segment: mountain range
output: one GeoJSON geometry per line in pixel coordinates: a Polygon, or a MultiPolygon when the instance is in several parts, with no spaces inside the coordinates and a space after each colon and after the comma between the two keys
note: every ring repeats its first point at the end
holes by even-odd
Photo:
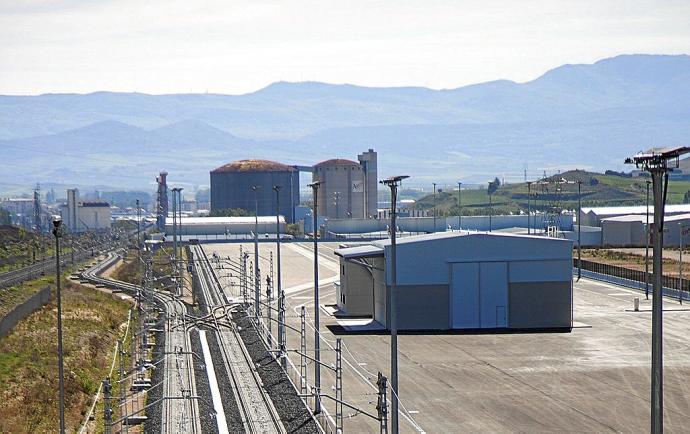
{"type": "Polygon", "coordinates": [[[356,154],[369,148],[378,150],[380,175],[404,173],[412,176],[410,183],[451,182],[483,182],[496,176],[521,180],[526,170],[529,177],[575,168],[592,170],[621,169],[624,158],[645,148],[689,143],[690,127],[690,55],[622,55],[588,65],[562,65],[529,82],[496,81],[444,90],[434,90],[420,87],[378,88],[310,82],[296,83],[278,82],[246,95],[194,94],[152,95],[136,93],[47,94],[36,96],[0,96],[0,147],[5,155],[0,163],[0,187],[44,182],[136,188],[152,183],[157,172],[166,169],[173,181],[198,185],[208,184],[208,171],[237,158],[267,158],[294,164],[312,164],[329,157],[356,159],[356,154]]]}

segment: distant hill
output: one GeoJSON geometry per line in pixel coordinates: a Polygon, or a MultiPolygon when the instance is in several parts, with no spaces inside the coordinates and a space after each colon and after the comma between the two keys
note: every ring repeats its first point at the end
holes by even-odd
{"type": "MultiPolygon", "coordinates": [[[[532,184],[529,190],[527,183],[508,183],[501,185],[491,198],[495,213],[519,213],[528,209],[528,191],[532,193],[531,210],[552,209],[556,207],[573,210],[577,208],[578,194],[576,181],[581,180],[581,202],[583,207],[604,206],[642,205],[646,204],[646,178],[632,177],[573,170],[545,178],[552,184],[532,184]],[[557,187],[554,181],[567,180],[557,187]]],[[[417,209],[433,209],[435,204],[438,215],[458,215],[458,190],[437,192],[436,198],[431,194],[419,198],[413,206],[417,209]]],[[[489,196],[486,188],[483,189],[464,189],[461,193],[462,215],[488,214],[489,196]]],[[[686,192],[690,192],[690,181],[669,181],[668,203],[682,203],[686,192]]]]}
{"type": "Polygon", "coordinates": [[[517,179],[526,165],[534,177],[544,169],[553,173],[558,169],[621,170],[624,157],[652,146],[688,143],[690,128],[690,55],[623,55],[586,65],[562,65],[527,83],[496,81],[446,90],[434,90],[416,87],[378,88],[310,82],[298,83],[277,82],[259,91],[243,95],[192,94],[150,95],[135,93],[50,94],[37,96],[0,96],[0,145],[15,171],[0,170],[0,182],[15,182],[18,174],[29,183],[52,180],[58,173],[64,182],[74,182],[92,171],[129,177],[124,183],[139,186],[152,179],[151,172],[164,168],[182,175],[192,183],[207,183],[209,170],[235,158],[260,157],[305,164],[332,157],[352,158],[367,147],[378,150],[381,175],[403,173],[414,176],[410,182],[454,181],[482,182],[496,175],[517,179]]]}

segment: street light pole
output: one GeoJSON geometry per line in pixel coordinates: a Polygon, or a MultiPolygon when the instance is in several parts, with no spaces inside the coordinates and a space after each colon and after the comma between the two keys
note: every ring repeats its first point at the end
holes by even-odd
{"type": "Polygon", "coordinates": [[[391,190],[391,275],[390,310],[391,350],[391,387],[393,392],[391,417],[392,433],[395,434],[399,433],[398,402],[398,362],[397,358],[398,354],[397,345],[397,302],[396,298],[397,286],[397,251],[396,236],[397,232],[396,223],[396,213],[397,189],[400,182],[409,176],[395,176],[379,182],[388,186],[391,190]]]}
{"type": "Polygon", "coordinates": [[[433,232],[436,232],[436,183],[432,183],[433,185],[433,232]]]}
{"type": "Polygon", "coordinates": [[[277,273],[278,309],[278,341],[281,359],[281,364],[284,369],[287,369],[286,351],[285,342],[285,335],[284,333],[285,327],[284,323],[285,319],[285,305],[284,294],[282,290],[281,275],[281,246],[280,223],[280,191],[282,186],[276,185],[272,187],[276,194],[276,228],[277,240],[276,244],[277,250],[277,273]]]}
{"type": "Polygon", "coordinates": [[[646,180],[646,229],[645,233],[646,237],[645,244],[645,296],[648,301],[649,298],[649,238],[650,234],[649,217],[649,195],[651,180],[646,180]]]}
{"type": "Polygon", "coordinates": [[[251,186],[251,190],[254,192],[255,206],[255,219],[254,242],[254,260],[255,282],[255,319],[258,325],[260,313],[260,288],[261,284],[260,279],[259,258],[258,239],[258,192],[259,186],[251,186]]]}
{"type": "MultiPolygon", "coordinates": [[[[532,182],[527,182],[528,190],[528,216],[527,214],[528,220],[528,235],[531,234],[531,186],[532,182]]],[[[579,218],[578,216],[578,220],[579,222],[579,218]]]]}
{"type": "Polygon", "coordinates": [[[57,308],[57,322],[58,344],[58,364],[59,400],[60,433],[65,434],[65,399],[63,373],[64,369],[63,357],[62,334],[61,290],[60,254],[60,246],[59,239],[62,235],[61,230],[61,225],[62,221],[56,218],[53,222],[54,228],[52,232],[55,238],[56,270],[56,286],[57,308]]]}
{"type": "Polygon", "coordinates": [[[315,341],[314,347],[315,355],[315,408],[314,413],[317,414],[321,412],[320,392],[321,392],[321,374],[320,370],[321,366],[320,355],[320,342],[319,294],[318,271],[318,190],[321,184],[320,180],[307,185],[313,190],[313,239],[314,261],[314,325],[315,333],[314,337],[315,341]]]}
{"type": "Polygon", "coordinates": [[[581,194],[582,180],[578,178],[577,183],[577,280],[579,281],[582,276],[582,258],[580,244],[581,239],[580,237],[582,226],[582,220],[580,217],[582,214],[582,196],[581,194]]]}
{"type": "Polygon", "coordinates": [[[461,227],[461,188],[462,182],[458,182],[458,228],[460,231],[461,227]]]}
{"type": "Polygon", "coordinates": [[[490,182],[487,190],[489,195],[489,232],[492,232],[492,216],[493,212],[492,205],[492,191],[491,191],[493,183],[491,180],[490,182]]]}
{"type": "Polygon", "coordinates": [[[680,155],[690,153],[690,147],[674,147],[670,148],[653,148],[648,151],[639,153],[631,158],[625,160],[626,164],[633,163],[651,174],[654,202],[653,270],[652,329],[651,380],[651,433],[656,434],[663,434],[663,312],[662,263],[663,245],[664,215],[668,186],[668,172],[679,166],[680,155]]]}
{"type": "Polygon", "coordinates": [[[182,251],[183,250],[182,243],[182,198],[181,193],[184,188],[178,188],[178,192],[177,196],[178,204],[177,211],[178,209],[178,217],[177,221],[179,242],[178,243],[179,251],[177,255],[178,262],[177,260],[178,288],[178,293],[181,297],[184,295],[183,292],[184,287],[183,278],[183,274],[182,251]]]}
{"type": "Polygon", "coordinates": [[[683,277],[683,262],[682,258],[683,254],[683,243],[684,231],[685,225],[681,223],[679,226],[680,234],[679,232],[680,237],[679,244],[679,288],[678,286],[679,294],[679,302],[682,306],[682,299],[683,277]]]}

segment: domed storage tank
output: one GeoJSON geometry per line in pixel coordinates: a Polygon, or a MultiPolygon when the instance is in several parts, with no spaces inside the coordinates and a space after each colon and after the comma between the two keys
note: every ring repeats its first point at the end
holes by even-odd
{"type": "Polygon", "coordinates": [[[253,213],[255,209],[255,196],[252,186],[258,186],[257,196],[258,200],[258,216],[269,216],[276,215],[276,194],[272,187],[276,185],[281,186],[280,195],[280,215],[284,215],[287,222],[294,223],[294,207],[299,204],[299,172],[295,167],[272,161],[253,159],[249,160],[240,160],[218,167],[210,172],[211,198],[211,211],[227,209],[240,208],[253,213]]]}
{"type": "Polygon", "coordinates": [[[345,159],[330,159],[317,164],[313,168],[313,180],[322,182],[318,190],[318,215],[332,218],[365,218],[365,176],[363,168],[359,163],[345,159]]]}

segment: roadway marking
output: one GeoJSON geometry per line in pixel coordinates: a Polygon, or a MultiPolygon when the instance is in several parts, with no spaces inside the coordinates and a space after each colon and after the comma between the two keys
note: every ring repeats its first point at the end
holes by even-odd
{"type": "MultiPolygon", "coordinates": [[[[312,282],[302,284],[298,285],[283,289],[286,295],[313,288],[315,284],[312,282]]],[[[319,286],[324,285],[330,284],[339,281],[340,277],[338,274],[329,278],[319,280],[319,286]]]]}
{"type": "Polygon", "coordinates": [[[221,397],[213,364],[206,336],[206,330],[199,330],[199,336],[201,345],[207,374],[209,381],[209,385],[212,397],[218,431],[222,434],[229,434],[221,397]]]}
{"type": "MultiPolygon", "coordinates": [[[[305,257],[313,260],[314,256],[313,250],[312,251],[293,243],[287,243],[288,248],[301,255],[305,257]]],[[[335,261],[331,259],[328,259],[320,255],[319,255],[321,260],[320,264],[331,270],[331,271],[338,272],[340,271],[340,265],[335,261]]]]}

